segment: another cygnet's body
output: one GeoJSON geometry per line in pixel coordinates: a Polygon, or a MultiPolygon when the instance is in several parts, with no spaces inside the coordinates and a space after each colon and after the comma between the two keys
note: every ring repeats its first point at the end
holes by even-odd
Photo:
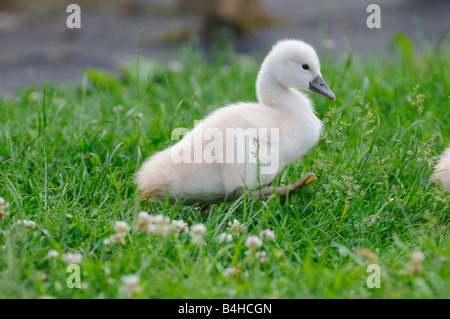
{"type": "Polygon", "coordinates": [[[446,189],[446,190],[450,192],[450,148],[445,151],[443,155],[440,159],[438,163],[435,168],[434,176],[433,177],[441,182],[446,189]]]}

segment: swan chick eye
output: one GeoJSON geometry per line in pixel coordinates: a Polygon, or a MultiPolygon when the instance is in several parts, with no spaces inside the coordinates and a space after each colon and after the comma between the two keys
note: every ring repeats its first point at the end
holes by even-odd
{"type": "Polygon", "coordinates": [[[308,70],[309,70],[309,65],[307,64],[303,64],[302,67],[303,69],[308,70]]]}

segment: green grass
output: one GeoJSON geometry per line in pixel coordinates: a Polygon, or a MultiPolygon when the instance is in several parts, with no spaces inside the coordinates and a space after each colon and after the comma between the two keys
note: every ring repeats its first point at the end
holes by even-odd
{"type": "Polygon", "coordinates": [[[450,296],[450,278],[449,195],[430,179],[435,159],[449,143],[450,123],[449,84],[450,56],[448,48],[423,46],[421,53],[411,50],[409,38],[397,36],[390,57],[346,55],[342,58],[322,57],[322,74],[338,98],[334,103],[312,93],[318,115],[325,123],[326,133],[320,143],[302,160],[286,168],[273,184],[278,185],[294,181],[307,172],[315,172],[319,179],[314,184],[284,200],[272,198],[265,202],[237,200],[231,203],[215,205],[210,216],[200,215],[197,207],[150,202],[149,214],[165,214],[173,219],[182,219],[190,225],[203,222],[207,228],[204,246],[191,243],[189,235],[161,237],[138,233],[134,227],[138,212],[145,209],[133,182],[133,175],[145,158],[170,145],[171,131],[177,127],[192,128],[194,123],[216,108],[240,100],[255,101],[254,84],[261,57],[236,56],[228,49],[214,55],[209,62],[196,50],[186,46],[179,55],[183,70],[173,70],[163,63],[140,59],[138,79],[135,64],[131,64],[120,78],[100,70],[87,70],[82,83],[50,84],[44,89],[24,88],[12,97],[0,96],[0,195],[11,205],[5,210],[11,214],[0,221],[0,298],[35,298],[45,296],[60,298],[123,298],[121,276],[132,274],[140,275],[140,291],[133,297],[160,298],[218,298],[421,298],[450,296]],[[276,235],[275,241],[265,241],[259,250],[267,252],[269,262],[263,265],[252,254],[246,255],[245,239],[265,229],[272,229],[276,235]],[[81,253],[81,289],[67,287],[67,264],[62,257],[68,253],[81,253]],[[115,233],[113,224],[121,219],[131,226],[125,244],[105,245],[102,241],[115,233]],[[235,218],[247,227],[232,243],[218,243],[217,238],[235,218]],[[381,266],[381,288],[367,288],[367,266],[375,262],[381,266]],[[411,267],[412,253],[421,251],[426,257],[414,272],[411,267]],[[15,224],[24,219],[36,222],[35,229],[15,224]],[[240,267],[235,277],[225,274],[229,267],[240,267]],[[50,249],[60,252],[57,258],[46,258],[50,249]]]}

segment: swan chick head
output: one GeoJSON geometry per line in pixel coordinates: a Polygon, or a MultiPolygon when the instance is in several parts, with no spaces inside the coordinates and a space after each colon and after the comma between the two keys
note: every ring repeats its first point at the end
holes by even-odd
{"type": "Polygon", "coordinates": [[[275,79],[278,83],[284,87],[300,90],[308,90],[322,95],[334,101],[336,96],[330,89],[322,77],[320,69],[320,62],[316,52],[312,46],[300,40],[281,40],[274,45],[264,61],[258,78],[265,76],[269,76],[275,79]]]}

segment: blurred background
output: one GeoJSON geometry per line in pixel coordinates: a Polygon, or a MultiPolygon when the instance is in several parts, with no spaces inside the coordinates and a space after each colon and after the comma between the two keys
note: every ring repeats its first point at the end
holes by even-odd
{"type": "Polygon", "coordinates": [[[381,54],[389,54],[389,44],[394,33],[401,32],[414,38],[417,44],[421,40],[433,45],[440,41],[448,41],[450,0],[192,0],[130,0],[126,1],[112,0],[89,1],[19,0],[0,0],[0,93],[11,92],[20,87],[80,78],[84,69],[88,67],[103,68],[112,71],[118,70],[118,66],[136,57],[142,29],[141,57],[156,58],[169,62],[176,58],[178,49],[194,37],[200,40],[197,46],[206,51],[219,35],[224,44],[233,44],[238,53],[264,55],[274,42],[283,38],[299,38],[314,45],[321,55],[325,49],[328,53],[338,55],[351,45],[352,51],[367,54],[377,51],[381,54]],[[377,3],[381,8],[381,29],[369,29],[365,23],[369,14],[365,10],[370,3],[377,3]],[[65,23],[70,14],[65,11],[70,3],[77,3],[81,8],[81,29],[68,29],[65,23]]]}

